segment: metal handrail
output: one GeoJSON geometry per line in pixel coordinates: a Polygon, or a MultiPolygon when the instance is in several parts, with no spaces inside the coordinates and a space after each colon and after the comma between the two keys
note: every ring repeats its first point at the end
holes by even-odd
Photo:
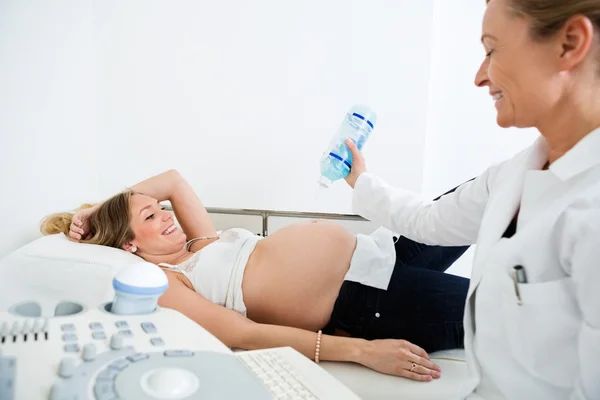
{"type": "MultiPolygon", "coordinates": [[[[262,234],[265,238],[268,234],[268,217],[290,217],[295,218],[318,219],[345,220],[352,221],[369,221],[358,215],[348,214],[331,213],[309,212],[283,211],[273,210],[251,209],[217,208],[219,207],[206,207],[207,213],[212,214],[249,215],[262,216],[262,234]]],[[[173,210],[171,205],[166,204],[165,208],[172,211],[173,210]]]]}

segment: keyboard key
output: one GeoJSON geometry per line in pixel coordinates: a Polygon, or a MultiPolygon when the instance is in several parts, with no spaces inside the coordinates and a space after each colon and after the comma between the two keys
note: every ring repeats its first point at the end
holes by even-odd
{"type": "Polygon", "coordinates": [[[137,353],[127,357],[128,360],[133,363],[149,358],[149,355],[144,353],[137,353]]]}
{"type": "Polygon", "coordinates": [[[64,351],[67,352],[79,352],[80,350],[80,348],[78,344],[76,343],[69,343],[71,344],[66,344],[64,347],[64,351]]]}
{"type": "Polygon", "coordinates": [[[165,344],[163,340],[164,339],[158,338],[151,338],[150,341],[153,346],[164,346],[165,344]]]}
{"type": "Polygon", "coordinates": [[[115,369],[119,371],[120,371],[124,369],[130,364],[128,360],[124,359],[122,359],[112,363],[107,367],[110,368],[115,369]]]}
{"type": "Polygon", "coordinates": [[[115,325],[116,325],[117,328],[128,328],[128,322],[126,321],[116,321],[115,325]]]}
{"type": "Polygon", "coordinates": [[[61,325],[61,330],[64,332],[71,332],[76,330],[76,328],[74,324],[65,324],[61,325]]]}
{"type": "Polygon", "coordinates": [[[99,373],[96,379],[100,381],[103,380],[113,381],[118,375],[120,371],[115,369],[114,369],[109,368],[105,369],[99,373]]]}
{"type": "Polygon", "coordinates": [[[128,329],[127,330],[123,330],[119,331],[119,334],[124,337],[132,337],[133,335],[132,331],[128,329]]]}
{"type": "Polygon", "coordinates": [[[142,329],[148,334],[152,334],[157,332],[157,330],[153,323],[149,322],[145,322],[141,323],[141,325],[142,329]]]}
{"type": "Polygon", "coordinates": [[[91,322],[89,326],[91,330],[102,330],[103,328],[103,327],[102,323],[97,322],[93,322],[92,324],[91,322]]]}
{"type": "Polygon", "coordinates": [[[92,333],[92,337],[95,339],[105,339],[106,337],[106,336],[105,332],[101,331],[95,331],[93,332],[92,333]]]}
{"type": "Polygon", "coordinates": [[[73,333],[65,333],[64,335],[63,333],[62,340],[65,341],[70,342],[77,341],[78,339],[77,335],[73,333]]]}
{"type": "Polygon", "coordinates": [[[193,352],[186,350],[166,350],[164,353],[165,356],[170,357],[184,357],[193,356],[194,354],[193,352]]]}

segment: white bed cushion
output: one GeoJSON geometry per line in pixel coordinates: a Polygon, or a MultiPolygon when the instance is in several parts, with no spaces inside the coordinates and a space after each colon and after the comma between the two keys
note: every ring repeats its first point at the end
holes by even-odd
{"type": "Polygon", "coordinates": [[[63,301],[69,301],[81,304],[84,308],[95,307],[113,298],[112,278],[121,268],[142,261],[139,257],[125,251],[104,246],[75,243],[68,240],[64,233],[42,237],[14,251],[0,260],[0,310],[6,311],[16,304],[29,301],[37,301],[42,308],[42,316],[53,316],[56,304],[63,301]]]}

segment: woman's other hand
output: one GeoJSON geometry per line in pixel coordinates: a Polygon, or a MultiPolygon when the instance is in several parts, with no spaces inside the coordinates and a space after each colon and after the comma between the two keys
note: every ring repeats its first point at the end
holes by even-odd
{"type": "Polygon", "coordinates": [[[424,350],[417,346],[405,340],[385,339],[381,340],[375,340],[367,342],[365,347],[362,352],[359,360],[360,364],[382,373],[392,375],[400,376],[414,380],[427,382],[441,377],[440,367],[432,363],[424,350]]]}
{"type": "Polygon", "coordinates": [[[352,163],[352,167],[349,174],[345,179],[348,184],[354,189],[356,182],[361,174],[367,171],[364,158],[362,154],[359,150],[355,143],[351,139],[347,139],[346,144],[351,152],[353,158],[352,163]]]}
{"type": "Polygon", "coordinates": [[[80,241],[82,238],[87,240],[87,236],[90,232],[89,218],[97,208],[98,206],[97,205],[88,208],[84,208],[75,213],[72,219],[69,231],[69,237],[76,241],[80,241]]]}

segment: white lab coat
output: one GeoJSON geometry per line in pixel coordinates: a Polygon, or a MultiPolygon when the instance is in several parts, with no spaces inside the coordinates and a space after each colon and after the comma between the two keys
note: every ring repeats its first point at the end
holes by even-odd
{"type": "Polygon", "coordinates": [[[470,380],[463,392],[447,398],[529,399],[600,399],[600,128],[588,135],[546,171],[540,170],[547,160],[547,144],[543,137],[508,161],[490,167],[482,175],[435,202],[423,200],[413,193],[393,188],[369,173],[362,174],[355,185],[353,207],[355,212],[413,240],[429,244],[448,245],[477,244],[464,319],[466,353],[470,380]],[[523,265],[529,282],[517,285],[522,300],[519,304],[512,272],[515,265],[523,265]],[[520,207],[517,230],[512,238],[501,237],[520,207]]]}

